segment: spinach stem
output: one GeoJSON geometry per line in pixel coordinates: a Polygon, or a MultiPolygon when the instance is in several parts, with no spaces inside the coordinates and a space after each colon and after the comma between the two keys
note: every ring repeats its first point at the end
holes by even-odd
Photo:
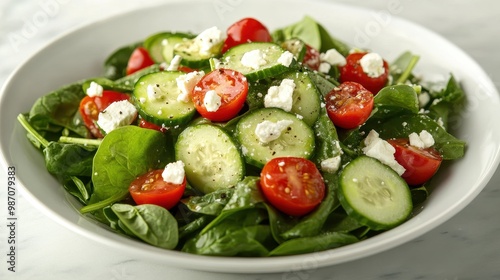
{"type": "Polygon", "coordinates": [[[59,140],[59,142],[65,143],[76,144],[80,144],[86,146],[88,145],[93,146],[98,146],[101,144],[102,140],[98,139],[90,139],[73,137],[61,136],[59,140]]]}
{"type": "Polygon", "coordinates": [[[120,192],[106,199],[93,204],[87,205],[85,206],[80,209],[80,213],[83,214],[101,209],[116,202],[120,201],[126,198],[129,194],[128,187],[127,189],[120,192]]]}
{"type": "Polygon", "coordinates": [[[419,59],[419,56],[417,56],[413,55],[405,70],[397,80],[395,83],[396,85],[404,83],[408,78],[410,75],[413,69],[416,65],[419,59]]]}
{"type": "Polygon", "coordinates": [[[20,123],[26,131],[34,137],[44,148],[48,146],[49,144],[49,142],[38,133],[31,125],[23,114],[19,114],[17,118],[20,123]]]}

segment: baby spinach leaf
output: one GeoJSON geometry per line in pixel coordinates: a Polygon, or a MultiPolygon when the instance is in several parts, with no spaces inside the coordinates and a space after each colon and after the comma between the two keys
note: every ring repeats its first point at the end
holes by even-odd
{"type": "Polygon", "coordinates": [[[271,234],[269,226],[259,224],[267,218],[267,214],[262,209],[247,209],[245,210],[236,212],[208,230],[203,232],[194,238],[187,241],[181,250],[185,252],[206,255],[235,256],[264,256],[268,254],[268,250],[263,244],[268,242],[271,238],[271,234]]]}
{"type": "Polygon", "coordinates": [[[110,207],[121,223],[120,227],[124,228],[135,236],[151,245],[167,249],[173,249],[177,246],[178,240],[178,231],[177,222],[167,209],[162,207],[150,204],[146,204],[135,206],[124,204],[114,204],[110,207]]]}
{"type": "Polygon", "coordinates": [[[435,93],[431,93],[432,101],[428,103],[431,104],[428,106],[429,116],[440,123],[447,130],[449,117],[453,114],[459,112],[463,107],[465,103],[465,94],[459,83],[456,80],[452,74],[448,81],[446,87],[442,91],[435,93]]]}
{"type": "Polygon", "coordinates": [[[94,186],[94,191],[91,198],[91,203],[96,203],[116,195],[127,192],[129,184],[138,176],[146,173],[151,170],[164,167],[166,164],[165,160],[169,158],[166,145],[166,137],[160,132],[149,129],[145,129],[135,126],[126,126],[115,129],[105,136],[95,155],[93,163],[92,179],[94,186]]]}
{"type": "Polygon", "coordinates": [[[323,175],[327,189],[324,200],[321,203],[314,211],[300,219],[298,223],[281,235],[286,240],[290,239],[314,236],[318,234],[323,226],[328,217],[332,211],[340,205],[336,194],[338,179],[336,174],[324,173],[323,175]]]}
{"type": "Polygon", "coordinates": [[[58,142],[50,142],[43,152],[47,169],[50,173],[62,176],[86,176],[90,177],[92,173],[92,166],[93,158],[96,152],[96,147],[62,143],[58,142]]]}
{"type": "Polygon", "coordinates": [[[84,204],[86,204],[90,196],[92,189],[91,181],[90,177],[84,177],[70,176],[68,179],[67,177],[63,183],[63,186],[68,192],[69,193],[74,196],[84,204]]]}
{"type": "Polygon", "coordinates": [[[316,236],[299,238],[289,240],[281,244],[269,253],[270,256],[276,256],[291,255],[308,253],[320,251],[335,248],[354,243],[359,241],[355,236],[350,234],[337,232],[331,232],[327,233],[320,234],[316,236]]]}
{"type": "Polygon", "coordinates": [[[227,204],[231,197],[234,192],[234,188],[227,188],[223,189],[219,189],[211,193],[206,194],[202,196],[192,196],[181,201],[187,206],[190,211],[202,214],[215,216],[219,215],[222,210],[227,204]]]}
{"type": "Polygon", "coordinates": [[[342,151],[339,145],[339,141],[336,128],[333,124],[326,112],[326,108],[322,108],[319,116],[313,128],[316,136],[316,150],[313,159],[317,166],[320,166],[322,161],[342,154],[342,151]]]}
{"type": "Polygon", "coordinates": [[[377,126],[376,122],[400,115],[410,113],[418,113],[419,109],[419,104],[417,95],[413,87],[406,85],[395,85],[382,88],[374,98],[374,111],[367,122],[366,126],[372,125],[377,126]]]}
{"type": "Polygon", "coordinates": [[[105,76],[107,78],[113,80],[126,76],[126,70],[128,63],[130,57],[135,48],[141,45],[143,43],[134,43],[120,48],[114,51],[106,60],[104,64],[105,76]]]}
{"type": "Polygon", "coordinates": [[[234,187],[234,191],[229,200],[220,213],[208,226],[203,229],[202,233],[207,232],[207,231],[235,213],[248,209],[255,208],[257,204],[264,201],[264,200],[258,188],[259,177],[247,176],[234,187]]]}
{"type": "Polygon", "coordinates": [[[464,156],[466,143],[463,141],[458,139],[450,134],[435,121],[426,115],[420,114],[407,114],[409,115],[404,115],[393,118],[379,125],[377,131],[382,139],[398,138],[406,138],[413,132],[419,133],[423,130],[427,130],[433,137],[435,141],[434,147],[440,152],[444,160],[451,160],[460,158],[464,156]]]}
{"type": "Polygon", "coordinates": [[[78,112],[80,101],[85,96],[80,83],[75,83],[63,87],[48,94],[36,100],[29,113],[28,119],[33,128],[40,132],[55,132],[59,133],[63,128],[66,128],[82,137],[87,138],[89,133],[83,122],[80,122],[75,116],[78,112]]]}

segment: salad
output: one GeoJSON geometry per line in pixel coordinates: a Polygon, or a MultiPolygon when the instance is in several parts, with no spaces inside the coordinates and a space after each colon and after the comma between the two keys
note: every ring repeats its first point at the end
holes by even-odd
{"type": "Polygon", "coordinates": [[[457,160],[464,156],[466,143],[448,133],[448,120],[461,111],[465,94],[452,74],[444,85],[430,84],[412,72],[420,57],[407,51],[390,63],[375,51],[354,48],[330,35],[322,25],[306,15],[299,21],[271,32],[264,24],[253,18],[240,19],[224,31],[212,26],[197,34],[165,31],[148,36],[143,41],[120,47],[105,60],[103,75],[64,86],[39,98],[28,112],[19,115],[18,119],[27,132],[27,137],[44,157],[47,170],[60,181],[65,190],[81,202],[80,212],[107,225],[115,232],[162,248],[204,255],[258,257],[300,254],[335,248],[361,241],[404,223],[426,199],[432,188],[430,182],[444,161],[457,160]]]}

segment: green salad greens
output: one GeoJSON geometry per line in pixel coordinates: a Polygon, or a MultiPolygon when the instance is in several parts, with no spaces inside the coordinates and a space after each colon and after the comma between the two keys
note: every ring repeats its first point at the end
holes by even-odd
{"type": "MultiPolygon", "coordinates": [[[[120,47],[104,61],[103,75],[64,86],[39,98],[28,112],[19,115],[18,120],[27,131],[27,137],[44,157],[47,171],[54,175],[65,189],[81,203],[80,213],[107,225],[113,231],[161,248],[202,255],[256,257],[292,255],[331,249],[361,241],[397,226],[411,218],[413,209],[425,201],[430,192],[431,179],[416,183],[407,175],[408,165],[399,174],[394,167],[403,165],[398,159],[405,152],[417,154],[412,160],[423,160],[425,164],[459,159],[464,156],[466,143],[448,132],[448,120],[460,112],[465,96],[458,82],[453,76],[438,90],[413,73],[419,56],[407,51],[388,65],[382,89],[369,93],[372,104],[365,119],[351,127],[344,128],[332,118],[332,92],[341,91],[348,57],[354,53],[371,53],[366,50],[358,50],[332,36],[328,30],[309,16],[297,22],[269,33],[263,42],[229,42],[236,27],[228,28],[226,40],[211,42],[215,28],[199,34],[163,32],[146,37],[143,41],[120,47]],[[268,163],[277,155],[298,157],[315,165],[324,184],[308,186],[309,173],[287,173],[287,183],[280,188],[287,193],[298,185],[321,192],[320,200],[308,210],[298,215],[288,214],[289,207],[271,198],[266,188],[279,188],[262,179],[270,179],[278,173],[267,173],[268,163]],[[224,73],[223,69],[230,69],[235,82],[247,85],[246,95],[235,115],[222,121],[211,117],[225,101],[215,95],[196,101],[196,93],[202,86],[200,80],[187,91],[187,99],[181,95],[188,83],[180,83],[178,77],[224,73]],[[183,162],[184,170],[175,170],[185,177],[183,183],[173,183],[163,175],[155,179],[184,187],[171,208],[151,203],[138,202],[131,194],[131,184],[150,171],[166,169],[167,164],[183,162]],[[123,93],[126,101],[117,113],[108,107],[93,113],[102,118],[106,113],[125,114],[126,110],[132,110],[129,123],[106,123],[100,119],[88,120],[92,108],[83,106],[85,100],[94,99],[96,86],[102,90],[123,93]],[[131,74],[130,61],[139,47],[148,52],[152,61],[131,74]],[[271,89],[279,93],[272,106],[269,102],[271,89]],[[292,85],[289,100],[283,96],[288,85],[292,85]],[[395,140],[407,141],[399,149],[395,140]],[[326,57],[334,51],[337,61],[326,57]],[[391,159],[386,161],[387,149],[391,159]]],[[[367,71],[377,59],[358,63],[358,71],[372,79],[380,77],[367,71]]],[[[239,30],[250,37],[255,30],[239,30]]],[[[276,170],[286,166],[284,161],[275,166],[276,170]]],[[[144,191],[150,186],[147,180],[142,186],[144,191]]],[[[275,196],[284,196],[274,189],[275,196]]]]}

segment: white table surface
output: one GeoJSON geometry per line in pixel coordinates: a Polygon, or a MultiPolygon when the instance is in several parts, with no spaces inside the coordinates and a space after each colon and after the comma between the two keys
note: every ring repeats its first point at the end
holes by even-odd
{"type": "MultiPolygon", "coordinates": [[[[0,171],[0,255],[0,279],[204,279],[393,279],[438,279],[447,280],[470,279],[500,279],[500,172],[496,173],[481,194],[467,207],[457,215],[439,227],[408,243],[370,257],[334,266],[296,273],[240,275],[209,273],[151,264],[84,238],[58,224],[41,213],[22,197],[18,197],[17,264],[15,273],[7,271],[6,188],[6,169],[0,171]]],[[[65,30],[143,5],[150,5],[166,1],[154,0],[131,1],[117,0],[90,0],[86,1],[54,0],[29,1],[25,0],[0,0],[0,86],[4,83],[11,72],[31,54],[38,50],[65,30]],[[48,20],[28,31],[26,24],[32,22],[37,13],[46,13],[48,20]],[[19,42],[12,41],[10,35],[24,33],[26,40],[19,42]],[[52,10],[44,10],[49,4],[53,5],[52,10]]],[[[397,16],[409,19],[444,36],[471,55],[486,71],[498,88],[500,84],[500,1],[489,0],[475,1],[469,0],[421,1],[401,0],[403,9],[397,16]]],[[[376,12],[385,11],[392,0],[353,1],[337,0],[339,2],[371,8],[376,12]]]]}

